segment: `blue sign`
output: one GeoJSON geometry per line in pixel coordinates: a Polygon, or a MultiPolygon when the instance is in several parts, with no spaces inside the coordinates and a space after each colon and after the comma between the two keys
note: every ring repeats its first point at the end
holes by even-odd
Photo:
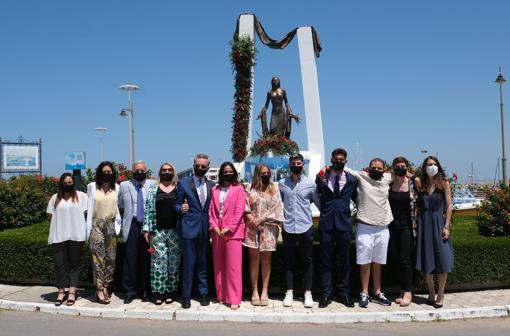
{"type": "Polygon", "coordinates": [[[65,157],[65,169],[68,170],[77,170],[86,169],[86,167],[85,152],[66,152],[65,157]]]}

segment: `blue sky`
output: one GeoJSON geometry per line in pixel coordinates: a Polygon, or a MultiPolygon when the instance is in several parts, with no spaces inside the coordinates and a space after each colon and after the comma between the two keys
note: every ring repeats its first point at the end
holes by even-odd
{"type": "MultiPolygon", "coordinates": [[[[117,87],[128,82],[139,84],[143,89],[135,94],[136,159],[145,159],[153,170],[163,161],[173,161],[179,170],[190,167],[193,153],[209,152],[215,165],[229,159],[234,82],[228,55],[237,17],[244,12],[255,13],[271,37],[278,39],[297,26],[315,25],[322,42],[323,52],[317,62],[326,154],[339,145],[348,149],[351,165],[367,163],[371,157],[379,156],[389,160],[398,155],[404,155],[414,162],[422,162],[422,148],[438,155],[444,166],[466,180],[473,162],[477,179],[493,179],[501,149],[498,88],[494,81],[501,65],[506,78],[510,80],[510,2],[506,1],[260,1],[23,1],[5,0],[0,3],[0,137],[14,141],[19,136],[43,140],[43,172],[54,176],[64,170],[64,154],[68,151],[86,151],[88,167],[95,167],[99,160],[99,138],[95,128],[101,126],[109,129],[104,138],[105,158],[119,162],[128,162],[127,121],[119,117],[119,111],[127,106],[127,95],[117,87]]],[[[257,42],[259,52],[255,73],[254,102],[255,116],[261,110],[272,75],[279,75],[294,111],[304,117],[297,39],[283,51],[272,50],[257,42]]],[[[293,128],[295,140],[306,149],[306,124],[293,128]]],[[[510,102],[510,85],[506,85],[504,98],[510,102]]],[[[508,133],[510,116],[507,111],[505,125],[508,133]]]]}

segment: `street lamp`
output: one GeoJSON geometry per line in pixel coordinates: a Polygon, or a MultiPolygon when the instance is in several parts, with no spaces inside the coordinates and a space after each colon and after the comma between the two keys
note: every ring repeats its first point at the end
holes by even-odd
{"type": "Polygon", "coordinates": [[[108,129],[104,127],[96,127],[95,129],[99,134],[100,155],[100,162],[103,162],[104,160],[104,153],[102,137],[102,133],[107,131],[108,129]]]}
{"type": "Polygon", "coordinates": [[[129,166],[130,168],[135,160],[134,138],[133,115],[133,103],[131,97],[131,92],[139,90],[140,86],[133,84],[120,85],[119,89],[123,90],[128,92],[128,108],[121,110],[120,115],[122,117],[128,116],[128,129],[129,151],[129,166]]]}
{"type": "Polygon", "coordinates": [[[503,93],[502,88],[504,84],[506,81],[503,76],[501,72],[501,67],[499,67],[499,74],[496,80],[494,81],[499,85],[500,101],[500,108],[501,128],[502,150],[502,169],[503,185],[507,185],[508,182],[507,177],[507,161],[505,153],[505,138],[504,125],[503,102],[503,93]]]}

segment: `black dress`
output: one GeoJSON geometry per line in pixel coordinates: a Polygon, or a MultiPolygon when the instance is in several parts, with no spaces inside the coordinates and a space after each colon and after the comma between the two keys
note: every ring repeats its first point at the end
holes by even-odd
{"type": "Polygon", "coordinates": [[[442,234],[445,223],[445,197],[443,191],[436,190],[429,196],[426,191],[419,193],[418,199],[420,210],[420,220],[418,224],[416,251],[416,268],[426,274],[434,274],[447,273],[451,271],[453,267],[454,257],[451,236],[446,240],[442,239],[442,234]]]}

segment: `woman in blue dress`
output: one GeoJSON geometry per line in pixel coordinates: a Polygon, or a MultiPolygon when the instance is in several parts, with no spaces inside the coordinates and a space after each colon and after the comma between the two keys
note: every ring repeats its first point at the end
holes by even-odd
{"type": "Polygon", "coordinates": [[[429,293],[427,303],[437,308],[442,308],[444,301],[444,291],[447,279],[447,274],[452,270],[454,257],[452,243],[450,235],[450,227],[452,212],[451,189],[441,165],[436,157],[429,156],[423,161],[421,177],[416,179],[416,186],[418,190],[418,202],[420,214],[417,231],[416,254],[416,269],[424,273],[429,293]],[[433,275],[438,275],[438,289],[436,297],[433,275]]]}

